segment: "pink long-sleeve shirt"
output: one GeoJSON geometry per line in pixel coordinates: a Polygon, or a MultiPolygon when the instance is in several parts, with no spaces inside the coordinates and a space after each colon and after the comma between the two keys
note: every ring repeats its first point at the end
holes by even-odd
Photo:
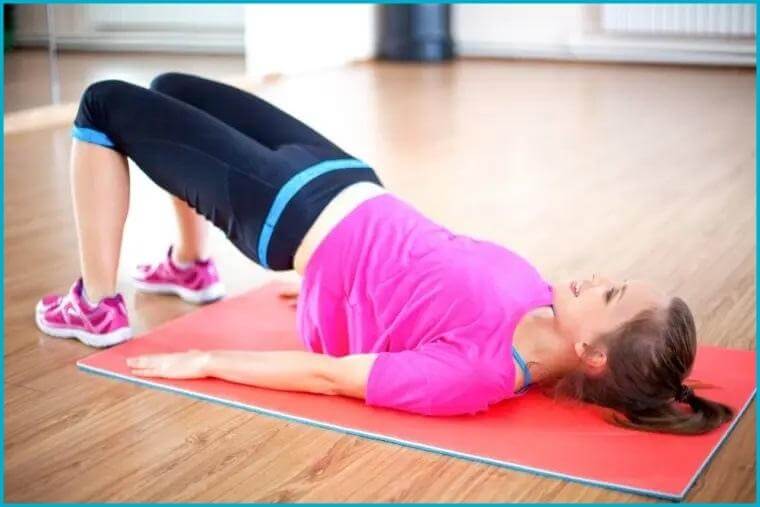
{"type": "Polygon", "coordinates": [[[358,353],[378,353],[369,375],[365,403],[429,415],[448,415],[474,413],[486,409],[489,405],[514,396],[515,369],[512,357],[512,338],[515,328],[523,315],[536,307],[552,305],[552,289],[534,267],[516,253],[493,243],[455,234],[430,220],[401,200],[387,193],[370,199],[356,208],[329,233],[313,253],[305,271],[298,308],[298,325],[300,336],[311,351],[337,356],[358,353]]]}

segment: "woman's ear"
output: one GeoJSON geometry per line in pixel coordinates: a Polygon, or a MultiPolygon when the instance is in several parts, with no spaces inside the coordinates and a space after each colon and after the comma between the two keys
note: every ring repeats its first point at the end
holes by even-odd
{"type": "Polygon", "coordinates": [[[586,365],[595,370],[603,368],[606,364],[607,358],[605,351],[597,347],[595,347],[584,341],[575,343],[574,349],[579,359],[586,365]]]}

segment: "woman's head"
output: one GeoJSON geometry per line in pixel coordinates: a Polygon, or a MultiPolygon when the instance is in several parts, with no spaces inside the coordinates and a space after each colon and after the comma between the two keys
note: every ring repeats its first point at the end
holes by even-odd
{"type": "Polygon", "coordinates": [[[580,357],[594,339],[613,331],[632,319],[643,311],[651,309],[665,309],[668,303],[666,296],[652,285],[642,281],[635,280],[618,282],[594,275],[590,280],[574,280],[555,286],[553,292],[553,303],[556,319],[556,324],[561,335],[571,341],[580,357]]]}
{"type": "Polygon", "coordinates": [[[592,280],[574,281],[554,289],[554,304],[557,329],[571,344],[578,358],[578,368],[552,383],[550,388],[556,393],[607,407],[626,417],[622,418],[613,414],[613,421],[622,425],[644,430],[691,434],[709,431],[731,418],[732,412],[727,406],[701,398],[689,390],[683,391],[682,386],[693,365],[697,348],[696,330],[692,314],[685,302],[678,297],[668,298],[650,284],[633,280],[620,283],[593,276],[592,280]]]}

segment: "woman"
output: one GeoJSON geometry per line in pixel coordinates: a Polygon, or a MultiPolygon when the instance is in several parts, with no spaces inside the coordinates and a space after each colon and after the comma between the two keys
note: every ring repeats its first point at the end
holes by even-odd
{"type": "Polygon", "coordinates": [[[691,312],[681,299],[667,297],[647,283],[632,280],[621,283],[598,277],[550,286],[524,258],[500,246],[450,233],[383,189],[374,171],[295,119],[257,97],[231,87],[192,76],[172,73],[156,77],[149,90],[119,81],[96,82],[85,91],[73,130],[72,185],[83,276],[66,296],[45,296],[37,306],[37,323],[44,332],[98,346],[112,345],[131,337],[124,301],[116,291],[116,274],[128,201],[128,156],[155,182],[173,195],[181,239],[159,264],[141,267],[135,279],[139,289],[174,293],[189,301],[203,302],[219,298],[224,292],[206,249],[206,218],[215,224],[250,259],[273,270],[295,270],[304,277],[297,311],[298,329],[309,351],[194,351],[129,358],[128,365],[135,375],[172,378],[214,377],[267,388],[342,395],[365,399],[367,404],[431,415],[475,413],[537,384],[553,391],[613,409],[616,423],[643,430],[701,434],[730,419],[731,409],[700,397],[682,383],[695,362],[696,332],[691,312]]]}

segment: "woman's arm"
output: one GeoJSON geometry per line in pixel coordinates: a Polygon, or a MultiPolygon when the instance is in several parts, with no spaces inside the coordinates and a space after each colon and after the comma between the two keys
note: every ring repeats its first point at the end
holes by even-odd
{"type": "Polygon", "coordinates": [[[158,354],[128,358],[127,363],[133,374],[140,376],[182,379],[213,377],[244,384],[273,389],[348,396],[365,399],[367,382],[376,354],[357,354],[338,358],[326,355],[300,351],[200,351],[194,350],[186,353],[158,354]]]}

